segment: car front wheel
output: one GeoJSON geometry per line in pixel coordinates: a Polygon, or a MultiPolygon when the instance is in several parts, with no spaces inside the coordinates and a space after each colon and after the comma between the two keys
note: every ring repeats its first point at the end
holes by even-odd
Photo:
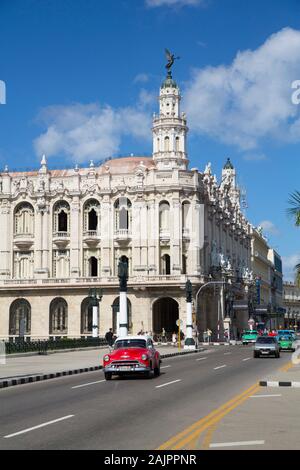
{"type": "Polygon", "coordinates": [[[255,358],[259,358],[259,353],[258,352],[254,352],[253,357],[255,358]]]}
{"type": "Polygon", "coordinates": [[[107,380],[111,380],[112,378],[112,373],[111,372],[107,372],[103,375],[105,375],[105,379],[107,380]]]}
{"type": "Polygon", "coordinates": [[[158,364],[158,366],[154,368],[154,376],[156,377],[160,376],[160,364],[158,364]]]}

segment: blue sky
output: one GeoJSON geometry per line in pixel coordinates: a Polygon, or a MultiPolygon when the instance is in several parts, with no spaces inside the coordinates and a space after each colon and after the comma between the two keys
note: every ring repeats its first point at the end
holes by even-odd
{"type": "Polygon", "coordinates": [[[5,81],[7,89],[6,105],[0,105],[0,169],[7,163],[10,169],[38,168],[41,155],[45,151],[50,167],[70,166],[77,162],[82,166],[92,158],[97,162],[106,157],[127,154],[151,154],[151,115],[157,108],[156,96],[165,72],[164,48],[168,47],[182,58],[174,66],[174,75],[183,93],[182,109],[187,112],[189,125],[189,154],[192,166],[203,170],[207,162],[211,161],[214,172],[219,175],[224,162],[229,155],[237,169],[239,182],[247,191],[248,208],[246,214],[254,226],[262,223],[270,241],[283,257],[286,277],[291,278],[293,265],[300,260],[299,231],[286,216],[287,200],[291,191],[299,189],[300,107],[291,103],[291,82],[300,79],[300,2],[295,0],[144,0],[0,0],[0,80],[5,81]]]}

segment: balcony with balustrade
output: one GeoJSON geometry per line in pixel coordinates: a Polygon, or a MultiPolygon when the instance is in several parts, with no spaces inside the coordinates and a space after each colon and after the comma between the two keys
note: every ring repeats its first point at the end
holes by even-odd
{"type": "Polygon", "coordinates": [[[16,233],[15,232],[13,242],[14,240],[14,244],[18,249],[23,250],[27,250],[31,248],[34,242],[34,234],[32,233],[16,233]]]}
{"type": "Polygon", "coordinates": [[[53,242],[57,247],[62,248],[66,247],[69,244],[70,240],[70,233],[66,231],[58,231],[53,233],[53,242]]]}

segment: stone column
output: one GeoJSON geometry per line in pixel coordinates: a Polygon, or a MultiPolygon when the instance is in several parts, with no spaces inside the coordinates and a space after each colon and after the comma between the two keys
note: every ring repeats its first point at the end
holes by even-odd
{"type": "Polygon", "coordinates": [[[39,208],[35,213],[35,222],[34,227],[35,235],[34,233],[35,241],[35,246],[34,267],[35,277],[39,277],[39,275],[42,269],[42,238],[43,234],[42,229],[42,212],[39,208]]]}
{"type": "Polygon", "coordinates": [[[42,264],[43,270],[48,276],[50,271],[49,267],[49,227],[50,229],[49,220],[49,212],[48,208],[43,212],[42,221],[43,229],[42,250],[42,264]]]}
{"type": "MultiPolygon", "coordinates": [[[[111,263],[110,255],[111,247],[113,247],[113,234],[111,233],[111,229],[113,230],[114,225],[113,214],[113,209],[108,196],[104,196],[104,198],[101,204],[101,262],[102,276],[110,276],[113,272],[114,267],[111,263]]],[[[114,263],[114,261],[111,262],[114,263]]]]}
{"type": "Polygon", "coordinates": [[[70,277],[80,277],[80,245],[81,235],[80,230],[81,232],[80,215],[80,206],[79,197],[75,196],[72,201],[71,205],[70,220],[70,277]]]}
{"type": "Polygon", "coordinates": [[[0,216],[1,220],[0,227],[0,238],[1,242],[0,257],[0,279],[10,278],[12,276],[13,266],[10,270],[10,260],[12,248],[12,241],[13,235],[11,231],[11,217],[13,217],[13,213],[11,216],[11,211],[10,204],[8,200],[2,200],[0,207],[0,216]]]}
{"type": "Polygon", "coordinates": [[[99,336],[99,329],[98,320],[99,316],[98,313],[99,305],[93,305],[92,310],[92,318],[93,316],[92,323],[92,334],[93,338],[95,338],[99,336]]]}
{"type": "Polygon", "coordinates": [[[159,271],[159,255],[159,230],[157,224],[156,208],[155,203],[155,199],[151,199],[149,202],[149,214],[148,237],[148,248],[149,270],[149,275],[156,275],[159,271]],[[158,260],[157,258],[158,255],[158,260]]]}
{"type": "Polygon", "coordinates": [[[170,219],[171,232],[170,237],[171,235],[171,241],[170,239],[171,244],[170,249],[171,247],[171,274],[177,275],[181,274],[181,267],[180,246],[180,242],[182,235],[180,232],[181,208],[179,197],[175,197],[172,202],[173,204],[173,211],[170,211],[170,217],[172,221],[170,219]]]}

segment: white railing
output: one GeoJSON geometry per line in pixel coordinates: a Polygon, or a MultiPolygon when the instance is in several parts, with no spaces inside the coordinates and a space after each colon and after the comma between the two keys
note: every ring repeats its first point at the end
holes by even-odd
{"type": "Polygon", "coordinates": [[[126,238],[131,236],[131,231],[128,229],[117,229],[119,230],[115,230],[115,236],[119,237],[126,238]]]}
{"type": "Polygon", "coordinates": [[[98,238],[100,236],[96,230],[89,230],[84,232],[84,237],[98,238]]]}
{"type": "MultiPolygon", "coordinates": [[[[0,282],[0,286],[11,286],[26,285],[29,287],[33,285],[37,286],[62,284],[67,285],[74,284],[81,285],[98,283],[105,284],[112,284],[118,286],[119,280],[117,276],[108,276],[106,277],[91,277],[69,278],[59,278],[37,279],[6,279],[0,282]]],[[[162,282],[171,283],[184,283],[187,279],[187,275],[144,275],[140,276],[129,276],[128,283],[131,284],[143,284],[154,283],[161,284],[162,282]]],[[[199,282],[201,281],[202,276],[198,276],[188,276],[192,281],[199,282]]]]}
{"type": "Polygon", "coordinates": [[[14,234],[14,238],[34,238],[34,234],[32,233],[27,233],[23,232],[25,233],[16,233],[14,234]]]}
{"type": "Polygon", "coordinates": [[[70,233],[69,232],[59,231],[58,232],[54,232],[53,234],[53,238],[66,238],[70,237],[70,233]]]}

